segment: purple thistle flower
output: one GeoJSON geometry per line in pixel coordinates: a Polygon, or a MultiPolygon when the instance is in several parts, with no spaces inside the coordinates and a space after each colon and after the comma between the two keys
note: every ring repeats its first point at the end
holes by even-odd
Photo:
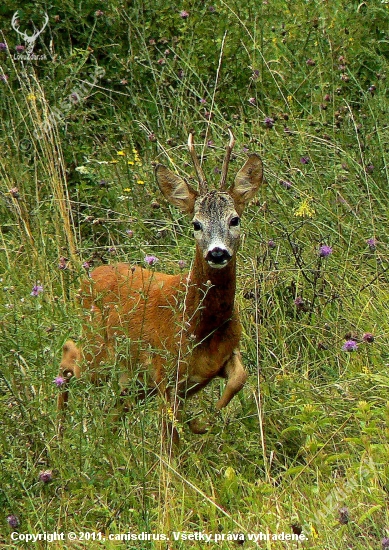
{"type": "Polygon", "coordinates": [[[303,307],[304,303],[303,297],[299,296],[294,300],[294,304],[298,307],[303,307]]]}
{"type": "Polygon", "coordinates": [[[91,263],[86,261],[84,263],[83,261],[82,267],[87,270],[90,269],[91,265],[91,263]]]}
{"type": "Polygon", "coordinates": [[[39,481],[41,481],[43,483],[48,483],[52,481],[53,477],[52,471],[50,470],[46,470],[39,473],[39,481]]]}
{"type": "Polygon", "coordinates": [[[9,77],[9,76],[5,74],[1,74],[0,77],[0,81],[5,82],[7,82],[9,77]]]}
{"type": "Polygon", "coordinates": [[[343,351],[350,352],[357,351],[358,347],[357,342],[354,340],[350,340],[352,339],[348,340],[343,344],[342,349],[343,351]]]}
{"type": "Polygon", "coordinates": [[[274,239],[273,241],[272,239],[268,241],[267,245],[269,249],[272,249],[276,247],[276,243],[275,245],[274,239]]]}
{"type": "Polygon", "coordinates": [[[372,333],[366,332],[368,333],[364,333],[362,338],[364,342],[371,343],[373,343],[375,339],[374,335],[372,333]]]}
{"type": "Polygon", "coordinates": [[[152,255],[146,255],[144,259],[144,260],[147,264],[151,266],[158,262],[159,261],[158,258],[152,255]]]}
{"type": "Polygon", "coordinates": [[[185,260],[179,260],[178,263],[178,265],[181,270],[185,268],[187,264],[185,260]]]}
{"type": "Polygon", "coordinates": [[[17,45],[15,48],[15,49],[17,53],[21,53],[25,50],[25,46],[21,45],[17,45]]]}
{"type": "Polygon", "coordinates": [[[270,117],[266,117],[264,121],[264,125],[268,128],[270,129],[273,128],[274,124],[274,119],[270,117]]]}
{"type": "Polygon", "coordinates": [[[40,285],[35,285],[32,290],[31,295],[32,296],[38,296],[42,291],[43,293],[43,287],[40,285]]]}
{"type": "Polygon", "coordinates": [[[366,242],[370,249],[373,251],[376,249],[377,241],[374,237],[369,239],[366,242]]]}
{"type": "Polygon", "coordinates": [[[199,100],[201,104],[206,104],[206,99],[202,98],[199,100]]]}
{"type": "Polygon", "coordinates": [[[382,544],[382,548],[383,550],[388,549],[389,549],[389,538],[385,537],[386,538],[382,539],[381,544],[382,544]]]}
{"type": "Polygon", "coordinates": [[[290,189],[292,187],[292,183],[286,180],[281,180],[280,182],[282,186],[286,189],[290,189]]]}
{"type": "Polygon", "coordinates": [[[319,249],[319,256],[322,257],[327,257],[332,254],[333,251],[331,246],[326,245],[322,245],[319,249]]]}
{"type": "Polygon", "coordinates": [[[132,238],[134,234],[133,230],[129,229],[128,230],[127,228],[126,233],[129,238],[132,238]]]}
{"type": "Polygon", "coordinates": [[[0,51],[6,51],[8,49],[6,44],[2,42],[0,44],[0,51]]]}
{"type": "Polygon", "coordinates": [[[179,14],[181,18],[186,19],[189,17],[189,12],[185,10],[181,10],[179,14]]]}
{"type": "Polygon", "coordinates": [[[260,71],[256,69],[255,69],[252,74],[252,78],[253,80],[257,80],[258,79],[260,75],[260,71]]]}
{"type": "Polygon", "coordinates": [[[12,514],[7,517],[7,521],[10,526],[11,527],[15,529],[16,528],[20,525],[20,522],[17,516],[13,514],[12,514]]]}
{"type": "Polygon", "coordinates": [[[252,97],[248,99],[248,101],[251,105],[255,105],[256,103],[256,99],[253,97],[252,97]]]}
{"type": "Polygon", "coordinates": [[[375,167],[374,166],[373,164],[369,164],[371,165],[367,165],[365,169],[366,173],[371,173],[373,172],[375,167]]]}
{"type": "Polygon", "coordinates": [[[306,62],[307,66],[315,66],[316,64],[316,63],[313,59],[309,58],[306,62]]]}
{"type": "Polygon", "coordinates": [[[217,9],[213,6],[209,6],[208,10],[210,11],[208,12],[214,13],[216,10],[217,9]]]}
{"type": "Polygon", "coordinates": [[[61,376],[57,376],[53,381],[56,386],[59,387],[63,386],[66,382],[66,380],[65,378],[61,376]]]}
{"type": "Polygon", "coordinates": [[[308,156],[304,156],[300,158],[300,162],[305,165],[309,163],[310,162],[310,158],[308,156]]]}

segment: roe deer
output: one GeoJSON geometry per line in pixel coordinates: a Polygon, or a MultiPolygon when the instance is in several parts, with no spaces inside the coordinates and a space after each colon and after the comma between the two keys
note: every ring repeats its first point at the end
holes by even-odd
{"type": "MultiPolygon", "coordinates": [[[[73,375],[78,378],[82,366],[90,370],[92,381],[99,381],[103,364],[115,358],[115,341],[117,337],[128,339],[129,355],[121,360],[120,388],[124,389],[129,380],[136,376],[151,391],[162,393],[171,409],[167,413],[174,418],[165,425],[173,442],[178,443],[178,432],[173,419],[179,418],[183,398],[198,392],[217,376],[227,379],[224,390],[216,405],[217,410],[225,407],[247,380],[247,373],[242,363],[239,347],[241,328],[238,312],[234,302],[236,286],[236,255],[240,238],[240,218],[245,206],[256,193],[262,181],[263,169],[260,157],[252,152],[228,189],[226,183],[228,166],[235,138],[229,130],[230,138],[222,168],[220,190],[209,190],[205,177],[194,149],[193,136],[189,135],[188,146],[199,181],[198,192],[181,177],[160,164],[155,167],[156,179],[161,192],[170,203],[192,217],[196,248],[193,266],[189,274],[170,275],[123,263],[100,266],[94,269],[82,287],[82,304],[91,315],[91,328],[86,336],[88,344],[83,352],[70,340],[64,344],[60,373],[65,380],[64,391],[60,394],[58,405],[61,410],[68,401],[67,383],[73,375]]],[[[188,425],[194,433],[204,433],[205,428],[192,421],[188,425]]]]}

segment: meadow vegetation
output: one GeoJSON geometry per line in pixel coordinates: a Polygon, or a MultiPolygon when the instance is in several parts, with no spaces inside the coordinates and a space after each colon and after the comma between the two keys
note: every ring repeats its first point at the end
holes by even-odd
{"type": "MultiPolygon", "coordinates": [[[[66,1],[17,3],[7,0],[0,5],[0,359],[0,546],[22,547],[25,543],[9,541],[11,532],[167,533],[171,541],[116,542],[90,541],[49,543],[51,548],[204,548],[202,541],[173,541],[172,532],[235,533],[305,533],[307,542],[270,541],[257,544],[246,539],[243,547],[375,550],[389,547],[388,493],[389,489],[388,313],[389,285],[388,114],[389,2],[376,0],[365,2],[221,0],[177,2],[66,1]],[[102,262],[124,261],[145,265],[145,255],[157,256],[156,269],[174,274],[189,268],[195,251],[190,221],[163,200],[154,179],[152,161],[162,162],[195,182],[186,147],[188,132],[193,130],[205,172],[217,181],[230,126],[237,141],[229,176],[243,164],[247,152],[257,151],[264,161],[266,183],[244,215],[244,236],[238,259],[238,300],[243,326],[242,353],[251,376],[242,393],[218,416],[213,411],[224,382],[217,382],[185,405],[188,412],[212,419],[212,427],[206,435],[193,435],[182,425],[179,455],[170,461],[163,451],[158,399],[139,401],[116,429],[107,419],[115,405],[118,388],[115,364],[108,384],[96,388],[85,377],[73,384],[63,439],[57,437],[56,383],[62,345],[68,337],[80,339],[82,320],[76,297],[81,278],[102,262]],[[47,12],[50,22],[33,47],[40,59],[23,60],[24,42],[11,26],[11,18],[18,9],[21,31],[40,27],[47,12]]],[[[236,548],[236,541],[206,543],[208,548],[236,548]]],[[[117,353],[127,353],[124,340],[117,353]]]]}

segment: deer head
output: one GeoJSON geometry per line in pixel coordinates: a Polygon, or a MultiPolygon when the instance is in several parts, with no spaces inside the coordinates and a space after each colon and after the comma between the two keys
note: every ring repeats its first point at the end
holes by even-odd
{"type": "Polygon", "coordinates": [[[230,187],[227,187],[227,175],[228,167],[234,142],[234,136],[229,129],[230,140],[227,146],[221,176],[219,190],[209,190],[207,181],[195,152],[192,133],[189,136],[188,145],[199,182],[199,191],[196,190],[181,177],[162,165],[156,165],[156,176],[159,187],[166,199],[182,211],[192,216],[194,235],[198,249],[209,266],[216,269],[220,269],[226,266],[235,255],[239,244],[240,236],[240,218],[246,205],[258,191],[263,179],[263,166],[260,158],[256,153],[250,154],[245,164],[239,171],[230,187]]]}

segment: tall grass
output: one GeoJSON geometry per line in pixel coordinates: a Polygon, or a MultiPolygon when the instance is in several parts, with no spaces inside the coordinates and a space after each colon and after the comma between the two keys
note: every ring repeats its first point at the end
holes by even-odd
{"type": "MultiPolygon", "coordinates": [[[[9,48],[0,53],[0,103],[1,329],[0,407],[1,415],[0,541],[6,547],[24,546],[10,540],[11,531],[27,532],[166,533],[171,541],[126,542],[127,548],[203,548],[204,541],[175,541],[172,532],[245,533],[248,548],[247,533],[303,532],[309,540],[299,545],[311,549],[379,549],[388,533],[388,364],[387,107],[387,3],[256,2],[173,5],[161,0],[149,7],[137,1],[128,9],[113,0],[103,6],[89,1],[76,9],[72,3],[23,5],[20,28],[29,28],[28,17],[38,26],[46,10],[51,22],[33,50],[48,55],[41,63],[22,62],[12,56],[19,39],[9,25],[15,8],[10,2],[2,6],[2,40],[9,48]],[[244,328],[242,352],[251,376],[243,392],[219,416],[212,412],[221,390],[218,381],[186,405],[187,413],[212,418],[212,429],[198,437],[183,429],[179,456],[170,461],[161,447],[161,418],[157,399],[136,403],[116,431],[108,419],[118,396],[117,363],[107,384],[95,388],[86,377],[73,384],[63,439],[57,437],[56,387],[53,381],[58,371],[62,345],[67,337],[80,338],[83,316],[76,303],[78,285],[90,266],[121,260],[142,263],[146,253],[157,255],[160,271],[179,272],[179,259],[190,265],[194,250],[189,221],[163,201],[154,182],[151,161],[159,160],[194,180],[185,145],[189,131],[194,129],[207,175],[220,171],[227,126],[232,126],[237,143],[229,177],[243,161],[247,150],[260,152],[265,164],[266,185],[245,214],[244,237],[238,259],[239,287],[237,296],[244,328]],[[6,518],[17,515],[18,528],[12,528],[6,518]],[[51,482],[42,481],[41,471],[51,471],[51,482]],[[328,256],[319,255],[322,245],[332,248],[328,256]],[[93,81],[97,67],[105,74],[93,81]]],[[[118,541],[50,542],[55,547],[117,548],[118,541]]],[[[271,541],[257,545],[269,548],[296,548],[297,542],[271,541]]],[[[234,548],[234,541],[206,543],[209,548],[234,548]]]]}

